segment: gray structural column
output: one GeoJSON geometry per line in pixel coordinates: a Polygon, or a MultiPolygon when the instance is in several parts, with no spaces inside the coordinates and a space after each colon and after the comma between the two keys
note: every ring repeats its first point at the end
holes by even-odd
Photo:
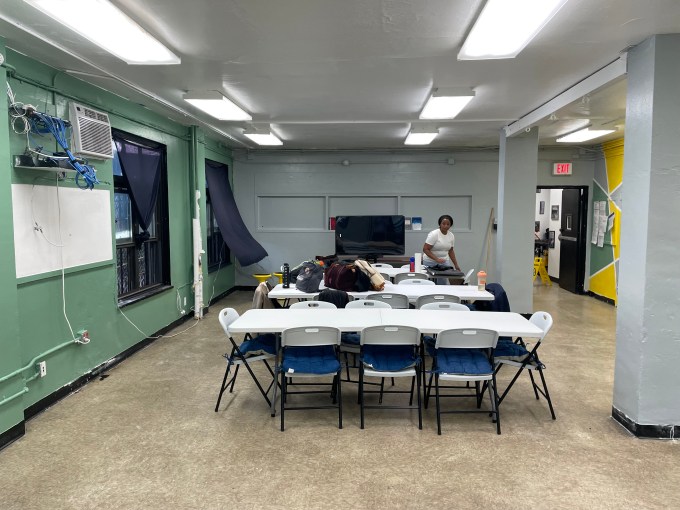
{"type": "Polygon", "coordinates": [[[613,416],[637,436],[666,437],[678,436],[680,429],[680,272],[677,267],[680,250],[680,230],[676,227],[680,216],[680,70],[680,34],[653,36],[629,51],[626,129],[624,151],[624,174],[622,186],[622,200],[625,204],[621,225],[621,242],[618,298],[613,416]]]}
{"type": "Polygon", "coordinates": [[[495,278],[506,290],[512,311],[522,313],[529,313],[533,311],[533,249],[537,174],[538,158],[538,128],[533,128],[530,132],[509,139],[501,131],[499,162],[499,179],[498,192],[496,268],[495,278]]]}

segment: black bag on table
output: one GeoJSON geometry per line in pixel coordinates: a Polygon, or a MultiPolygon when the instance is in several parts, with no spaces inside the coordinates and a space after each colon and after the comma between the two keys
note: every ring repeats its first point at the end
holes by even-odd
{"type": "Polygon", "coordinates": [[[297,289],[303,292],[312,293],[318,292],[320,284],[324,276],[323,268],[317,263],[310,261],[306,261],[301,264],[295,280],[297,289]]]}

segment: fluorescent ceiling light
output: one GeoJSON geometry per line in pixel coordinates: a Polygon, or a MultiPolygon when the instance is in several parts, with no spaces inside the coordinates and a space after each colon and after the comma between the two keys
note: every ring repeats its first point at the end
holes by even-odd
{"type": "Polygon", "coordinates": [[[472,60],[513,58],[519,54],[523,49],[540,31],[568,0],[487,0],[486,4],[475,23],[458,55],[458,60],[472,60]]]}
{"type": "Polygon", "coordinates": [[[134,21],[107,0],[23,0],[57,21],[67,26],[80,35],[129,64],[146,65],[179,64],[181,59],[149,34],[134,21]]]}
{"type": "Polygon", "coordinates": [[[251,115],[238,106],[219,92],[217,91],[205,91],[203,92],[190,92],[184,95],[185,100],[197,108],[220,120],[228,120],[237,121],[252,120],[251,115]]]}
{"type": "Polygon", "coordinates": [[[435,89],[426,103],[419,117],[421,119],[451,119],[456,117],[460,112],[472,99],[475,95],[474,91],[470,89],[435,89]]]}
{"type": "Polygon", "coordinates": [[[404,142],[405,145],[428,145],[435,139],[438,134],[438,130],[435,129],[429,132],[425,132],[411,131],[407,136],[404,142]]]}
{"type": "Polygon", "coordinates": [[[588,128],[584,128],[556,139],[556,142],[565,143],[573,143],[582,142],[590,140],[604,136],[611,133],[615,132],[617,130],[591,130],[588,128]]]}
{"type": "Polygon", "coordinates": [[[258,132],[260,133],[250,132],[244,132],[244,135],[259,145],[268,146],[276,146],[283,145],[282,141],[272,133],[266,133],[258,132]]]}

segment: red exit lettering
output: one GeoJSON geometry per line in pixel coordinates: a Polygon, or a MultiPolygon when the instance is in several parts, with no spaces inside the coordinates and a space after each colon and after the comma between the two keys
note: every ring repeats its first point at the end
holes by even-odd
{"type": "Polygon", "coordinates": [[[555,163],[553,167],[553,175],[571,175],[572,173],[572,163],[555,163]]]}

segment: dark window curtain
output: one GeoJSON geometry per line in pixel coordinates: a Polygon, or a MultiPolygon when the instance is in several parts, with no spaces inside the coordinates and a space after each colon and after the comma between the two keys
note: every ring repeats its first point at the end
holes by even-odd
{"type": "Polygon", "coordinates": [[[114,131],[113,138],[116,146],[118,158],[123,174],[127,179],[133,204],[139,215],[140,226],[144,233],[144,237],[148,238],[148,229],[155,207],[159,189],[161,164],[164,154],[163,150],[158,147],[151,147],[138,143],[129,136],[124,137],[114,131]]]}
{"type": "Polygon", "coordinates": [[[207,181],[211,196],[211,203],[216,220],[225,242],[242,266],[247,266],[259,262],[269,254],[252,236],[245,225],[237,208],[228,178],[227,165],[206,161],[205,169],[207,181]]]}

